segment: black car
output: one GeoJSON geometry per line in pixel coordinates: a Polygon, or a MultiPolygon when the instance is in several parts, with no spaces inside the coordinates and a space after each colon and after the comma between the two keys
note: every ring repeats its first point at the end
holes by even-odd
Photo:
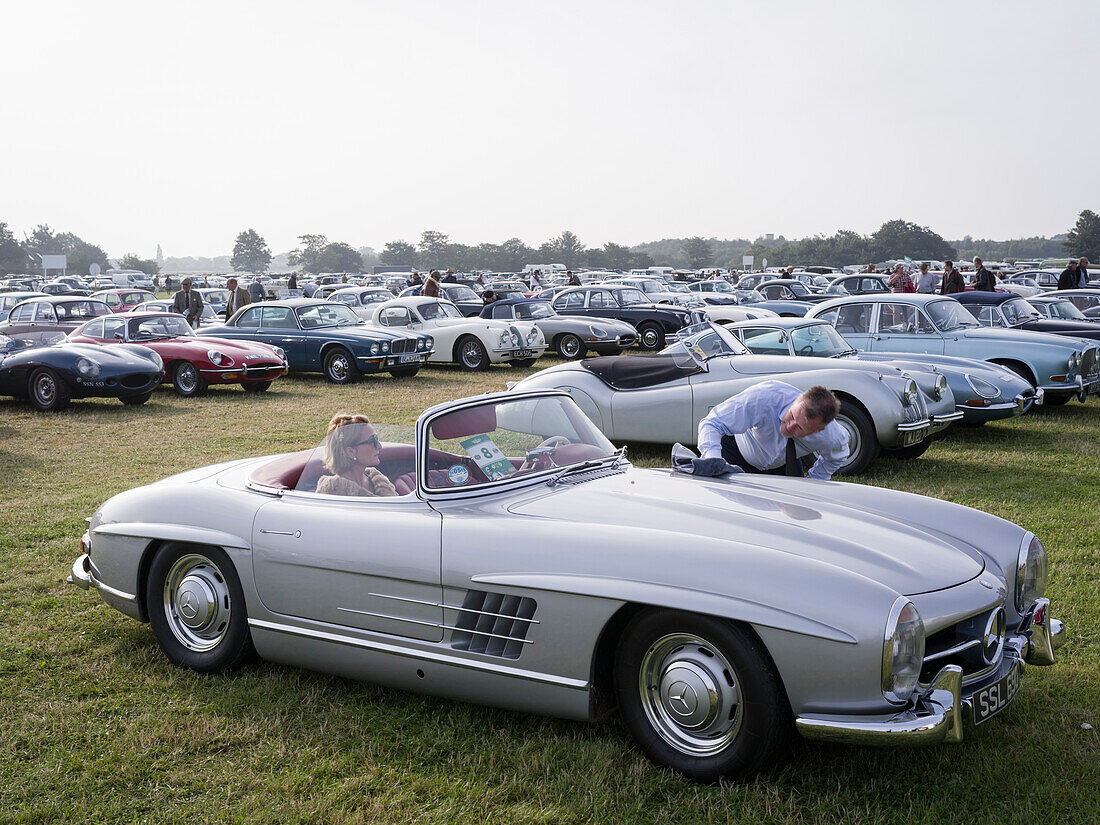
{"type": "Polygon", "coordinates": [[[981,291],[970,291],[952,295],[984,326],[1015,329],[1100,340],[1100,326],[1090,321],[1062,320],[1046,318],[1025,299],[1013,293],[1004,293],[981,291]]]}
{"type": "Polygon", "coordinates": [[[764,281],[754,288],[768,300],[790,300],[811,303],[817,303],[833,299],[835,295],[811,292],[805,284],[796,279],[772,279],[764,281]]]}
{"type": "Polygon", "coordinates": [[[0,324],[0,334],[37,344],[48,344],[60,341],[85,322],[99,316],[113,314],[110,306],[101,300],[79,296],[59,296],[30,297],[12,307],[6,320],[0,324]]]}
{"type": "Polygon", "coordinates": [[[838,277],[831,281],[825,291],[828,295],[835,296],[889,293],[890,289],[884,276],[866,273],[838,277]]]}
{"type": "Polygon", "coordinates": [[[117,397],[124,405],[139,405],[145,403],[160,383],[165,372],[161,357],[147,347],[125,344],[108,348],[92,345],[63,342],[51,345],[41,345],[0,335],[0,394],[20,398],[26,397],[38,411],[54,412],[65,408],[73,398],[98,397],[117,397]]]}
{"type": "Polygon", "coordinates": [[[566,290],[557,295],[552,302],[553,308],[560,314],[587,317],[612,318],[628,322],[637,330],[641,349],[656,350],[665,346],[665,336],[676,332],[693,322],[693,314],[686,310],[668,305],[656,305],[638,288],[627,286],[582,286],[566,290]]]}
{"type": "Polygon", "coordinates": [[[439,288],[439,297],[450,301],[456,305],[465,317],[474,317],[479,315],[484,305],[483,299],[470,286],[460,283],[440,283],[439,288]]]}

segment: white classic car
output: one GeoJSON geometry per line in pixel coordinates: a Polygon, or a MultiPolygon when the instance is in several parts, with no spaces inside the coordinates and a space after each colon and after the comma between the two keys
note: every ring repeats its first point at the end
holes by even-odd
{"type": "Polygon", "coordinates": [[[93,514],[70,580],[136,620],[147,621],[168,659],[206,674],[227,670],[258,654],[264,659],[453,698],[579,720],[594,720],[617,708],[647,757],[699,781],[749,777],[783,756],[790,734],[851,743],[910,745],[960,741],[1012,703],[1027,664],[1051,665],[1065,634],[1046,600],[1047,554],[1039,539],[1022,527],[957,504],[869,486],[742,473],[718,480],[630,465],[563,392],[485,395],[434,406],[419,417],[414,432],[357,424],[337,427],[317,449],[198,468],[115,496],[93,514]],[[392,480],[397,495],[362,497],[318,493],[328,458],[350,449],[392,480]]]}
{"type": "Polygon", "coordinates": [[[434,337],[435,350],[427,360],[432,363],[457,363],[462,369],[470,371],[487,369],[490,364],[507,362],[514,366],[524,367],[532,365],[547,349],[547,343],[541,330],[533,323],[516,321],[506,322],[480,318],[466,318],[453,303],[441,299],[416,296],[390,300],[375,307],[372,319],[373,324],[389,328],[407,327],[420,334],[427,333],[434,337]]]}

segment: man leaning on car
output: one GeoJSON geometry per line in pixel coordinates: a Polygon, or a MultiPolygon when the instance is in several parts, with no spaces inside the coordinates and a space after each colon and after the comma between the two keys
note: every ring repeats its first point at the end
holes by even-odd
{"type": "Polygon", "coordinates": [[[764,381],[717,405],[698,425],[698,442],[701,458],[696,460],[695,475],[722,475],[727,471],[726,464],[735,465],[750,473],[774,473],[828,480],[842,466],[849,456],[849,435],[835,419],[839,410],[839,400],[823,386],[814,386],[804,392],[782,381],[764,381]],[[815,454],[817,458],[807,475],[803,470],[801,456],[815,454]]]}

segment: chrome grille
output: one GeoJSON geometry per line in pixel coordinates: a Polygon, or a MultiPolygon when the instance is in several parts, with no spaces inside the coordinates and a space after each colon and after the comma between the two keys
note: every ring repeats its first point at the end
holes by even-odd
{"type": "Polygon", "coordinates": [[[945,665],[957,665],[962,667],[964,682],[984,675],[997,666],[1003,654],[1003,646],[1007,625],[1003,608],[998,607],[981,612],[928,636],[926,640],[925,654],[919,681],[928,685],[945,665]]]}
{"type": "Polygon", "coordinates": [[[1096,347],[1089,347],[1083,352],[1080,367],[1080,374],[1087,379],[1096,377],[1100,372],[1100,364],[1097,360],[1097,351],[1096,347]]]}
{"type": "Polygon", "coordinates": [[[525,644],[531,643],[526,638],[530,625],[538,623],[533,618],[537,605],[534,599],[498,593],[470,590],[465,597],[452,633],[451,648],[510,659],[518,659],[525,644]]]}
{"type": "Polygon", "coordinates": [[[408,338],[394,340],[391,344],[391,354],[411,353],[416,351],[417,344],[416,339],[408,338]]]}

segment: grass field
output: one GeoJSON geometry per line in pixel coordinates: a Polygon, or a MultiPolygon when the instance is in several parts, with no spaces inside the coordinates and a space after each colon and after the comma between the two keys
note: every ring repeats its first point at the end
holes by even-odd
{"type": "MultiPolygon", "coordinates": [[[[334,411],[365,412],[376,421],[411,424],[421,409],[440,401],[495,389],[531,370],[494,369],[478,376],[432,367],[410,380],[379,378],[340,388],[315,377],[281,379],[263,396],[217,387],[205,398],[184,400],[162,389],[141,409],[111,401],[78,401],[62,415],[38,415],[25,403],[0,398],[0,822],[464,822],[1095,823],[1100,817],[1100,404],[1095,399],[976,429],[956,429],[915,462],[880,461],[859,481],[958,501],[1018,522],[1041,536],[1051,556],[1050,597],[1070,636],[1053,668],[1029,668],[1014,705],[961,745],[914,751],[876,750],[801,742],[784,766],[748,785],[700,787],[647,763],[616,718],[593,725],[557,721],[413,695],[264,663],[225,677],[204,677],[167,664],[149,629],[65,583],[87,517],[109,496],[174,472],[223,460],[314,446],[334,411]]],[[[666,465],[668,449],[633,445],[629,456],[638,464],[666,465]]]]}

